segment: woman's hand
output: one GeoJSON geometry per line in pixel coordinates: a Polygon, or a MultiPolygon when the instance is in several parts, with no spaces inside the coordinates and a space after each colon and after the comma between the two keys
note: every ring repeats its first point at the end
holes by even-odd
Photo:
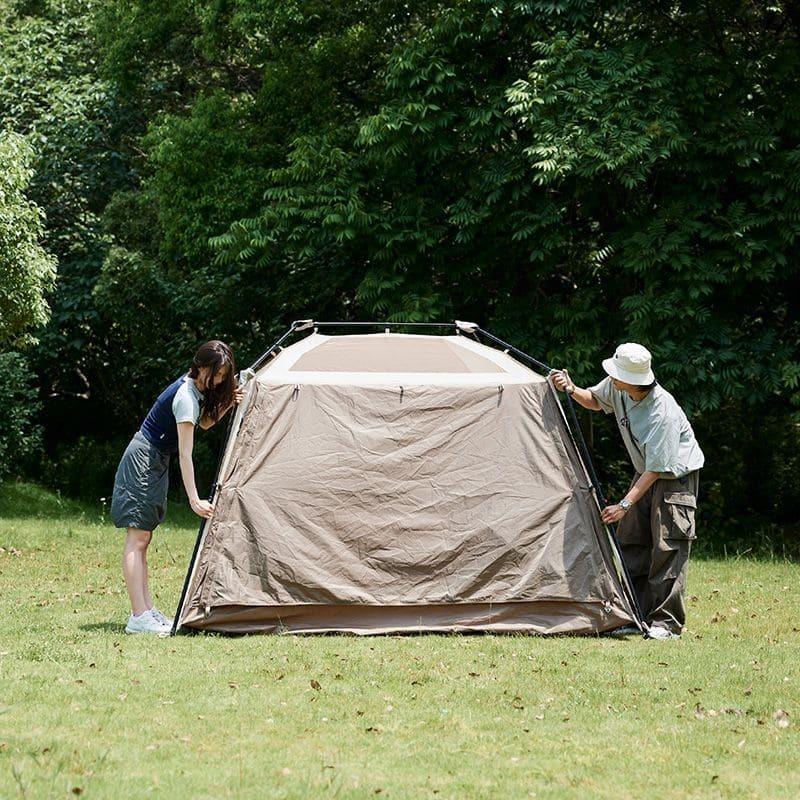
{"type": "Polygon", "coordinates": [[[625,515],[626,511],[616,504],[605,507],[602,511],[601,516],[602,521],[607,524],[618,522],[625,515]]]}
{"type": "Polygon", "coordinates": [[[203,414],[201,416],[198,424],[202,429],[206,430],[213,426],[233,408],[237,405],[241,403],[244,397],[245,391],[245,387],[236,387],[231,402],[222,410],[218,419],[213,419],[203,414]]]}
{"type": "Polygon", "coordinates": [[[193,511],[200,516],[207,519],[211,518],[214,512],[214,507],[210,502],[198,498],[189,502],[193,511]]]}
{"type": "Polygon", "coordinates": [[[567,370],[553,370],[548,374],[557,389],[561,391],[572,392],[574,391],[576,387],[567,370]]]}

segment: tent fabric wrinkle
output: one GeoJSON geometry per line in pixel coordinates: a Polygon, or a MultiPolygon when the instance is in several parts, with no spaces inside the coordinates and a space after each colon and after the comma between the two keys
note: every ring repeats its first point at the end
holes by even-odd
{"type": "Polygon", "coordinates": [[[633,617],[587,475],[549,382],[504,353],[460,336],[383,334],[324,336],[314,332],[277,354],[248,383],[246,401],[223,456],[214,518],[205,525],[179,618],[180,627],[229,632],[329,632],[373,633],[462,630],[526,631],[536,633],[595,633],[633,621],[633,617]]]}

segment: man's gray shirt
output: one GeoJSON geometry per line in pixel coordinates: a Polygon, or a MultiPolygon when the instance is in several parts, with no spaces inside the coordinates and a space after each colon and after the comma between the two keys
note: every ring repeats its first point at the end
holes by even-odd
{"type": "Polygon", "coordinates": [[[642,401],[634,402],[625,392],[615,389],[609,376],[589,389],[605,413],[615,415],[623,439],[635,469],[640,474],[646,471],[668,473],[665,477],[681,477],[704,466],[704,455],[697,442],[692,428],[685,414],[670,393],[657,383],[642,401]]]}

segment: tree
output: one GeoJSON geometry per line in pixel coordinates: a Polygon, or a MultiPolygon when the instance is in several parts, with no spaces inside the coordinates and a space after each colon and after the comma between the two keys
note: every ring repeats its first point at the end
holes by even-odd
{"type": "MultiPolygon", "coordinates": [[[[800,324],[797,313],[800,161],[800,18],[789,3],[756,4],[742,0],[657,4],[616,0],[441,0],[316,0],[300,4],[275,0],[109,2],[19,3],[0,39],[0,116],[38,144],[33,197],[48,213],[47,245],[61,260],[53,319],[42,335],[40,368],[52,395],[79,398],[87,413],[69,416],[79,434],[129,432],[152,397],[203,338],[227,338],[245,363],[290,319],[307,316],[409,320],[473,318],[551,363],[568,366],[581,383],[598,380],[600,362],[621,340],[640,340],[654,352],[657,376],[688,410],[710,459],[703,476],[706,510],[741,527],[761,517],[788,523],[800,512],[791,476],[799,466],[800,324]],[[764,473],[782,477],[761,491],[764,473]]],[[[620,489],[627,473],[615,431],[599,419],[593,440],[604,471],[620,489]]]]}
{"type": "Polygon", "coordinates": [[[43,249],[40,243],[44,219],[41,209],[24,195],[33,172],[31,165],[33,153],[22,137],[4,130],[0,135],[0,199],[0,394],[3,398],[5,420],[0,428],[0,478],[5,477],[29,454],[37,451],[40,445],[41,429],[37,419],[39,408],[33,379],[26,358],[14,349],[28,346],[35,341],[32,331],[47,321],[49,309],[44,295],[52,288],[55,277],[55,259],[43,249]]]}
{"type": "Polygon", "coordinates": [[[741,489],[762,485],[765,462],[777,473],[786,461],[796,462],[800,397],[800,322],[797,315],[800,162],[798,17],[788,5],[759,6],[746,2],[678,3],[663,11],[645,3],[532,2],[476,2],[445,4],[433,23],[420,25],[392,49],[382,74],[383,86],[375,107],[359,115],[356,126],[313,132],[294,139],[282,166],[271,172],[261,214],[238,221],[214,241],[223,267],[240,261],[266,271],[323,269],[338,277],[341,263],[360,275],[352,308],[409,320],[472,315],[554,363],[569,365],[582,382],[596,381],[599,361],[621,340],[643,341],[654,353],[659,377],[691,413],[711,458],[706,488],[717,508],[789,521],[795,517],[797,495],[741,489]],[[714,446],[729,421],[754,418],[778,420],[785,435],[767,443],[761,430],[738,429],[738,448],[727,452],[714,446]]]}

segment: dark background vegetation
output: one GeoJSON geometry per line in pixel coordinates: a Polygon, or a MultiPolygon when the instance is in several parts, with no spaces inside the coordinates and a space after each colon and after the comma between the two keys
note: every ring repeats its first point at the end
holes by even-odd
{"type": "MultiPolygon", "coordinates": [[[[116,461],[158,392],[186,367],[197,344],[212,337],[229,341],[244,367],[295,318],[426,320],[471,319],[552,364],[567,366],[580,384],[600,380],[599,362],[622,340],[640,341],[653,351],[657,375],[688,412],[708,461],[701,478],[702,538],[716,549],[793,551],[800,514],[800,374],[798,309],[800,210],[800,9],[796,3],[600,1],[250,0],[0,0],[0,130],[24,136],[33,158],[26,196],[46,214],[40,242],[58,261],[49,322],[30,329],[37,342],[7,336],[0,375],[6,415],[18,422],[0,434],[1,469],[95,501],[110,494],[116,461]]],[[[587,417],[599,471],[614,493],[625,487],[630,469],[612,422],[587,417]]],[[[219,432],[199,444],[200,486],[209,483],[219,432]]]]}

